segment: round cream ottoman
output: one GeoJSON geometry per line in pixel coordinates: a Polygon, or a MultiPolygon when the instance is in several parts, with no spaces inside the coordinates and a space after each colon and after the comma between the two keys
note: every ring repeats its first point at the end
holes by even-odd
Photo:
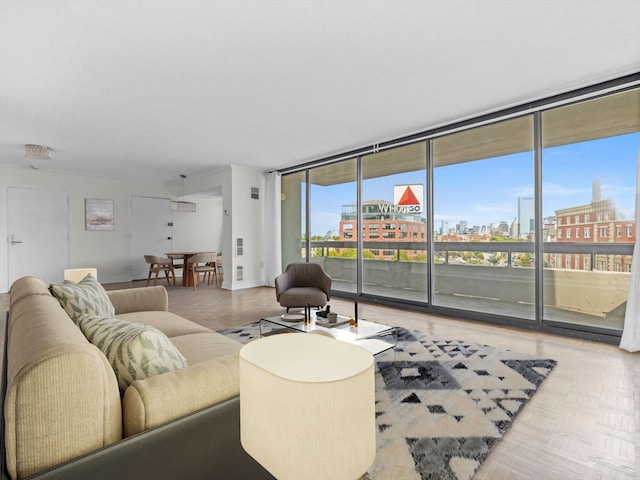
{"type": "Polygon", "coordinates": [[[296,333],[265,337],[245,345],[240,352],[240,390],[241,442],[244,449],[278,480],[348,479],[352,480],[360,478],[372,464],[375,457],[376,447],[374,367],[373,356],[363,348],[322,336],[296,333]]]}

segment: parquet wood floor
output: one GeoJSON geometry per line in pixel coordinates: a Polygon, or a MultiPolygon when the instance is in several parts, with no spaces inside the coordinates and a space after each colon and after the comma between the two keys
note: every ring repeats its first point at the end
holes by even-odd
{"type": "MultiPolygon", "coordinates": [[[[475,475],[473,480],[532,479],[584,480],[634,480],[640,478],[640,354],[631,354],[610,345],[465,321],[362,303],[359,303],[359,317],[374,321],[416,329],[441,336],[465,340],[557,360],[558,364],[475,475]]],[[[284,310],[276,303],[274,290],[266,287],[232,291],[201,285],[195,292],[192,288],[168,287],[170,310],[214,330],[246,324],[265,316],[280,314],[284,310]]],[[[352,302],[334,298],[330,303],[333,311],[348,314],[353,311],[352,302]]],[[[104,285],[108,289],[144,286],[145,281],[132,283],[104,285]]],[[[8,294],[0,296],[0,309],[6,309],[8,294]]]]}

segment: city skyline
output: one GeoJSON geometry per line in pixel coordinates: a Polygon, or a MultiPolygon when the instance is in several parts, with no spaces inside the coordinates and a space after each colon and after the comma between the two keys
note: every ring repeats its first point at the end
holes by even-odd
{"type": "MultiPolygon", "coordinates": [[[[625,218],[633,218],[635,207],[636,174],[640,139],[640,133],[629,134],[544,149],[542,167],[543,201],[543,218],[554,216],[556,210],[590,204],[592,200],[593,182],[598,179],[601,185],[601,198],[612,199],[625,218]]],[[[518,218],[518,198],[534,198],[533,152],[524,152],[484,160],[451,165],[434,169],[434,226],[437,231],[444,220],[451,228],[465,220],[469,227],[496,225],[503,221],[509,223],[518,218]]],[[[337,232],[343,205],[355,203],[356,192],[355,181],[350,183],[328,186],[311,185],[311,235],[324,235],[331,230],[337,232]]],[[[382,200],[393,202],[393,185],[425,183],[425,172],[421,171],[363,180],[362,197],[364,201],[382,200]]],[[[425,212],[430,211],[427,199],[428,192],[425,187],[425,212]]]]}

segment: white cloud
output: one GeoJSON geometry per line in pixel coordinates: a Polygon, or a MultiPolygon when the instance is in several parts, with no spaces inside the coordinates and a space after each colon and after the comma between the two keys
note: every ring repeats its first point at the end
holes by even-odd
{"type": "Polygon", "coordinates": [[[586,194],[591,194],[591,187],[586,188],[584,187],[577,188],[579,187],[568,186],[563,184],[549,183],[543,183],[543,194],[545,197],[550,196],[582,196],[586,194]]]}

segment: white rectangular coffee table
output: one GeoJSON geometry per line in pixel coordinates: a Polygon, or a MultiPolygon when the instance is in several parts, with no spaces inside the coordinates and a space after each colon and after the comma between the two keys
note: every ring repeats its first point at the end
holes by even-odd
{"type": "MultiPolygon", "coordinates": [[[[312,321],[305,324],[304,320],[296,321],[285,320],[280,316],[262,318],[259,323],[260,337],[286,329],[296,332],[307,333],[314,331],[318,331],[328,334],[341,341],[354,344],[366,349],[373,355],[377,355],[395,347],[397,343],[397,331],[395,327],[360,319],[356,328],[347,323],[331,328],[321,326],[316,323],[316,314],[312,312],[312,321]]],[[[349,317],[339,315],[337,323],[345,322],[349,317]]]]}

